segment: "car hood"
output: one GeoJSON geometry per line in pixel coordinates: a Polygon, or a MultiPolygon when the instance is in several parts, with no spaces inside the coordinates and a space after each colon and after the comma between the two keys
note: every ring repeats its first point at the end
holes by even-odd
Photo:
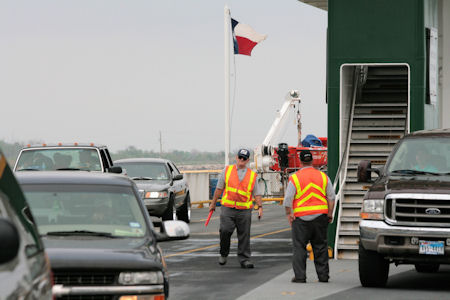
{"type": "Polygon", "coordinates": [[[170,186],[168,181],[157,181],[151,180],[153,181],[143,180],[134,180],[138,188],[146,191],[161,191],[169,188],[169,186],[170,186]]]}
{"type": "Polygon", "coordinates": [[[162,270],[162,265],[157,254],[157,250],[149,238],[134,239],[132,238],[117,238],[75,237],[54,237],[46,236],[43,239],[52,269],[91,269],[95,268],[104,269],[152,270],[162,270]]]}
{"type": "Polygon", "coordinates": [[[398,176],[388,176],[384,177],[379,181],[374,184],[371,188],[369,193],[373,194],[376,193],[390,194],[391,193],[422,193],[445,194],[449,194],[450,190],[450,176],[433,176],[427,175],[405,176],[398,176]]]}

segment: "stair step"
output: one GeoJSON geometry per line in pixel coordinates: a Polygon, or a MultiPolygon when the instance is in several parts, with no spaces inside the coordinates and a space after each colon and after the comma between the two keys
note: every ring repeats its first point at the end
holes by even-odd
{"type": "Polygon", "coordinates": [[[351,222],[358,223],[360,221],[360,217],[340,217],[340,221],[343,222],[351,222]]]}
{"type": "Polygon", "coordinates": [[[361,203],[342,203],[342,207],[345,208],[356,208],[360,209],[362,205],[361,203]]]}
{"type": "Polygon", "coordinates": [[[360,103],[355,103],[355,107],[378,107],[376,108],[383,107],[407,107],[407,103],[366,103],[362,102],[360,103]]]}
{"type": "Polygon", "coordinates": [[[353,139],[352,138],[351,143],[356,144],[393,144],[397,143],[399,139],[368,139],[364,140],[360,139],[353,139]]]}
{"type": "Polygon", "coordinates": [[[408,73],[408,70],[406,66],[390,65],[385,65],[381,66],[372,66],[368,68],[368,76],[382,76],[380,75],[387,76],[385,75],[392,76],[407,77],[408,73]]]}
{"type": "Polygon", "coordinates": [[[346,184],[347,182],[350,183],[358,183],[358,178],[356,177],[350,177],[347,172],[346,184]]]}
{"type": "Polygon", "coordinates": [[[375,119],[405,119],[407,115],[403,114],[391,114],[393,115],[387,114],[356,114],[355,113],[354,118],[361,119],[368,119],[366,118],[375,119]]]}
{"type": "Polygon", "coordinates": [[[360,151],[351,151],[350,154],[350,156],[366,156],[383,157],[388,157],[390,153],[391,152],[381,151],[374,152],[360,151]]]}
{"type": "Polygon", "coordinates": [[[339,233],[339,235],[346,236],[359,236],[359,230],[340,230],[339,233]]]}
{"type": "Polygon", "coordinates": [[[358,244],[338,244],[337,247],[339,249],[345,250],[343,249],[352,250],[358,250],[358,244]]]}
{"type": "Polygon", "coordinates": [[[352,128],[352,131],[392,131],[405,131],[405,128],[400,126],[401,127],[375,126],[356,126],[352,128]]]}
{"type": "Polygon", "coordinates": [[[341,199],[341,203],[362,203],[363,199],[363,197],[359,195],[342,195],[341,199]]]}
{"type": "Polygon", "coordinates": [[[373,118],[375,117],[367,118],[357,118],[355,117],[353,121],[353,126],[356,127],[370,127],[374,126],[387,127],[398,127],[402,126],[404,127],[406,123],[406,119],[404,118],[373,118]]]}

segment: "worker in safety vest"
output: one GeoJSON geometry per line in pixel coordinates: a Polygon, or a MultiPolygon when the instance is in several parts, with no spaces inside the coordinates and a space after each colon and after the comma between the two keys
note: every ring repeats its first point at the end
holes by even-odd
{"type": "Polygon", "coordinates": [[[290,176],[288,186],[286,190],[284,201],[285,210],[287,218],[292,228],[293,252],[293,268],[295,276],[290,281],[298,283],[306,283],[306,266],[307,252],[306,247],[309,241],[311,243],[314,255],[314,262],[319,281],[328,283],[329,277],[328,251],[327,240],[327,231],[328,223],[332,223],[332,218],[334,206],[335,194],[330,178],[324,173],[316,169],[312,165],[313,156],[309,150],[303,150],[300,154],[300,159],[304,167],[290,176]]]}
{"type": "Polygon", "coordinates": [[[235,165],[226,166],[219,177],[214,195],[210,206],[210,210],[215,210],[218,198],[223,194],[221,201],[220,230],[220,251],[219,264],[222,265],[226,264],[230,249],[230,240],[235,228],[237,229],[238,245],[238,259],[242,268],[254,268],[254,264],[250,260],[251,253],[250,248],[250,238],[251,216],[254,199],[258,207],[258,217],[261,218],[263,214],[261,194],[258,187],[257,180],[257,174],[247,167],[250,155],[250,151],[246,149],[240,149],[237,154],[235,165]]]}

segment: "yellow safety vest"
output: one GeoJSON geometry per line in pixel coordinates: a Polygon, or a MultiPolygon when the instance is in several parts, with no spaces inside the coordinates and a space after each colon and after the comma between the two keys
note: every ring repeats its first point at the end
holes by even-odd
{"type": "Polygon", "coordinates": [[[248,168],[245,176],[242,181],[239,181],[236,165],[231,165],[226,167],[225,174],[225,187],[221,203],[224,206],[239,209],[251,209],[253,206],[253,198],[252,194],[255,184],[256,180],[256,173],[252,171],[248,168]]]}

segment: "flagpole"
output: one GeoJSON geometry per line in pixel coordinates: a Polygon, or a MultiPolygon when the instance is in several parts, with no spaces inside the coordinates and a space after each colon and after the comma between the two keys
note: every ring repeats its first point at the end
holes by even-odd
{"type": "Polygon", "coordinates": [[[225,81],[225,127],[225,166],[229,164],[230,140],[230,26],[231,28],[230,21],[230,11],[226,4],[224,10],[224,45],[225,49],[224,53],[225,81]]]}

